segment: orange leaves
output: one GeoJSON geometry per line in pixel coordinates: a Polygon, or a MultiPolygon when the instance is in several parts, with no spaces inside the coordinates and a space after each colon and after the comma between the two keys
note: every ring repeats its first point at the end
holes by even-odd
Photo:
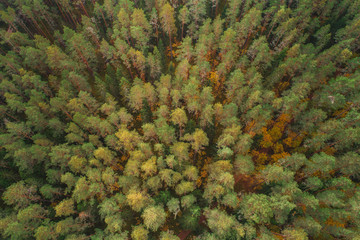
{"type": "Polygon", "coordinates": [[[263,139],[260,143],[261,147],[266,148],[268,148],[272,146],[273,144],[273,140],[271,136],[268,132],[266,128],[267,127],[263,127],[262,129],[263,135],[263,139]]]}
{"type": "Polygon", "coordinates": [[[257,151],[252,149],[251,154],[255,159],[255,163],[257,163],[257,165],[264,165],[268,159],[268,155],[266,153],[257,151]]]}
{"type": "MultiPolygon", "coordinates": [[[[291,122],[291,116],[288,114],[281,114],[276,121],[272,121],[268,122],[268,127],[264,127],[261,129],[262,133],[262,138],[259,145],[260,148],[251,152],[251,154],[254,158],[256,165],[256,169],[261,169],[267,164],[276,162],[280,159],[291,155],[285,148],[288,147],[294,148],[299,146],[301,144],[303,137],[293,132],[289,131],[288,137],[284,139],[284,135],[286,126],[291,122]]],[[[245,127],[244,132],[250,132],[252,126],[256,122],[252,122],[245,127]]]]}
{"type": "Polygon", "coordinates": [[[345,227],[345,223],[340,222],[335,220],[330,216],[326,221],[325,224],[329,225],[330,226],[334,226],[343,228],[345,227]]]}
{"type": "Polygon", "coordinates": [[[172,51],[169,49],[168,48],[167,55],[168,57],[172,57],[170,56],[176,57],[177,53],[176,55],[176,51],[172,50],[172,51]]]}
{"type": "MultiPolygon", "coordinates": [[[[263,138],[263,139],[260,144],[262,148],[268,148],[274,146],[274,144],[282,138],[283,133],[286,126],[291,120],[290,116],[287,114],[281,114],[278,118],[276,122],[273,127],[269,130],[265,127],[262,128],[263,138]]],[[[276,151],[274,152],[278,152],[280,151],[276,151]]],[[[279,145],[276,146],[279,147],[279,145]]]]}
{"type": "Polygon", "coordinates": [[[204,181],[205,183],[206,181],[206,179],[208,175],[207,168],[203,167],[201,171],[200,172],[200,176],[197,180],[196,183],[197,187],[200,187],[204,181]]]}
{"type": "MultiPolygon", "coordinates": [[[[204,164],[203,165],[201,168],[200,172],[200,176],[197,180],[196,183],[197,187],[200,187],[204,182],[205,184],[208,176],[208,164],[212,162],[212,158],[208,157],[206,157],[200,161],[204,164]]],[[[205,151],[200,151],[199,154],[201,156],[205,156],[205,151]]]]}
{"type": "Polygon", "coordinates": [[[288,134],[288,137],[283,140],[283,144],[284,142],[288,147],[295,148],[299,146],[300,146],[301,143],[305,135],[306,134],[299,134],[290,131],[288,134]]]}
{"type": "Polygon", "coordinates": [[[194,151],[192,149],[189,153],[189,157],[191,160],[194,156],[194,151]]]}
{"type": "Polygon", "coordinates": [[[288,81],[283,81],[285,82],[281,82],[278,84],[277,85],[274,90],[274,91],[276,95],[276,97],[279,97],[284,90],[290,85],[290,82],[288,81]]]}
{"type": "Polygon", "coordinates": [[[244,129],[244,132],[247,133],[253,137],[257,134],[253,131],[252,130],[252,129],[255,125],[256,124],[255,120],[251,120],[253,121],[247,123],[244,129]]]}
{"type": "Polygon", "coordinates": [[[287,138],[282,141],[288,146],[291,147],[293,146],[293,141],[294,139],[290,137],[287,138]]]}
{"type": "Polygon", "coordinates": [[[120,187],[116,181],[115,183],[109,186],[110,191],[113,192],[118,192],[120,188],[120,187]]]}
{"type": "Polygon", "coordinates": [[[207,171],[205,170],[207,169],[202,169],[201,173],[200,174],[201,179],[202,178],[206,178],[208,175],[207,171]]]}
{"type": "Polygon", "coordinates": [[[134,218],[136,219],[136,225],[140,225],[142,223],[142,219],[139,217],[134,218]]]}
{"type": "Polygon", "coordinates": [[[283,129],[287,123],[288,124],[291,120],[291,116],[288,114],[283,114],[285,113],[281,114],[278,118],[277,122],[277,126],[278,126],[283,129]]]}
{"type": "Polygon", "coordinates": [[[169,57],[173,56],[172,57],[176,58],[178,56],[178,52],[176,50],[179,45],[181,45],[181,42],[177,42],[175,39],[175,43],[172,44],[172,52],[170,46],[168,46],[166,50],[167,50],[167,56],[169,57]]]}
{"type": "Polygon", "coordinates": [[[124,169],[124,167],[119,163],[115,164],[117,165],[110,167],[115,171],[123,171],[124,169]]]}
{"type": "Polygon", "coordinates": [[[271,156],[271,160],[272,158],[273,162],[276,162],[280,159],[284,158],[288,156],[290,156],[290,154],[286,152],[281,152],[283,153],[274,154],[271,156]]]}

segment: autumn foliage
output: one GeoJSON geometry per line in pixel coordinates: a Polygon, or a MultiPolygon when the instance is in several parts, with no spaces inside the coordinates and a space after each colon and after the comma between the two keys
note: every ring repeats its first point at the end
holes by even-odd
{"type": "Polygon", "coordinates": [[[360,3],[353,0],[332,1],[198,0],[113,0],[91,1],[28,0],[0,2],[0,238],[21,240],[122,239],[146,240],[207,239],[282,239],[286,240],[325,239],[360,239],[360,233],[360,110],[360,3]]]}

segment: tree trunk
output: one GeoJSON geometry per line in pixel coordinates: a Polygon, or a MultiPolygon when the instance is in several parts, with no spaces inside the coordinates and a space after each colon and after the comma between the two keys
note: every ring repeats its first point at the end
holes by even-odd
{"type": "Polygon", "coordinates": [[[170,45],[170,54],[171,60],[173,56],[172,53],[172,42],[171,35],[171,31],[169,31],[169,35],[170,45]]]}

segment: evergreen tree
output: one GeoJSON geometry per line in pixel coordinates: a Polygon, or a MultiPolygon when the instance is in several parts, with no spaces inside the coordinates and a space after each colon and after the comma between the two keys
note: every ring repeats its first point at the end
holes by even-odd
{"type": "Polygon", "coordinates": [[[0,2],[0,239],[162,239],[358,239],[360,235],[359,194],[360,168],[359,144],[360,138],[360,28],[359,1],[323,1],[187,0],[139,0],[69,1],[18,0],[0,2]]]}

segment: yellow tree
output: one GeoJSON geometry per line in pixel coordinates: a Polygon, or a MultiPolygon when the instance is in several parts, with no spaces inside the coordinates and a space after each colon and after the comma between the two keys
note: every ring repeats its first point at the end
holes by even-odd
{"type": "Polygon", "coordinates": [[[166,3],[166,4],[162,6],[160,13],[160,19],[162,26],[163,30],[168,34],[170,43],[171,59],[173,55],[172,51],[172,34],[175,34],[177,30],[175,24],[174,12],[174,8],[168,3],[166,3]]]}

